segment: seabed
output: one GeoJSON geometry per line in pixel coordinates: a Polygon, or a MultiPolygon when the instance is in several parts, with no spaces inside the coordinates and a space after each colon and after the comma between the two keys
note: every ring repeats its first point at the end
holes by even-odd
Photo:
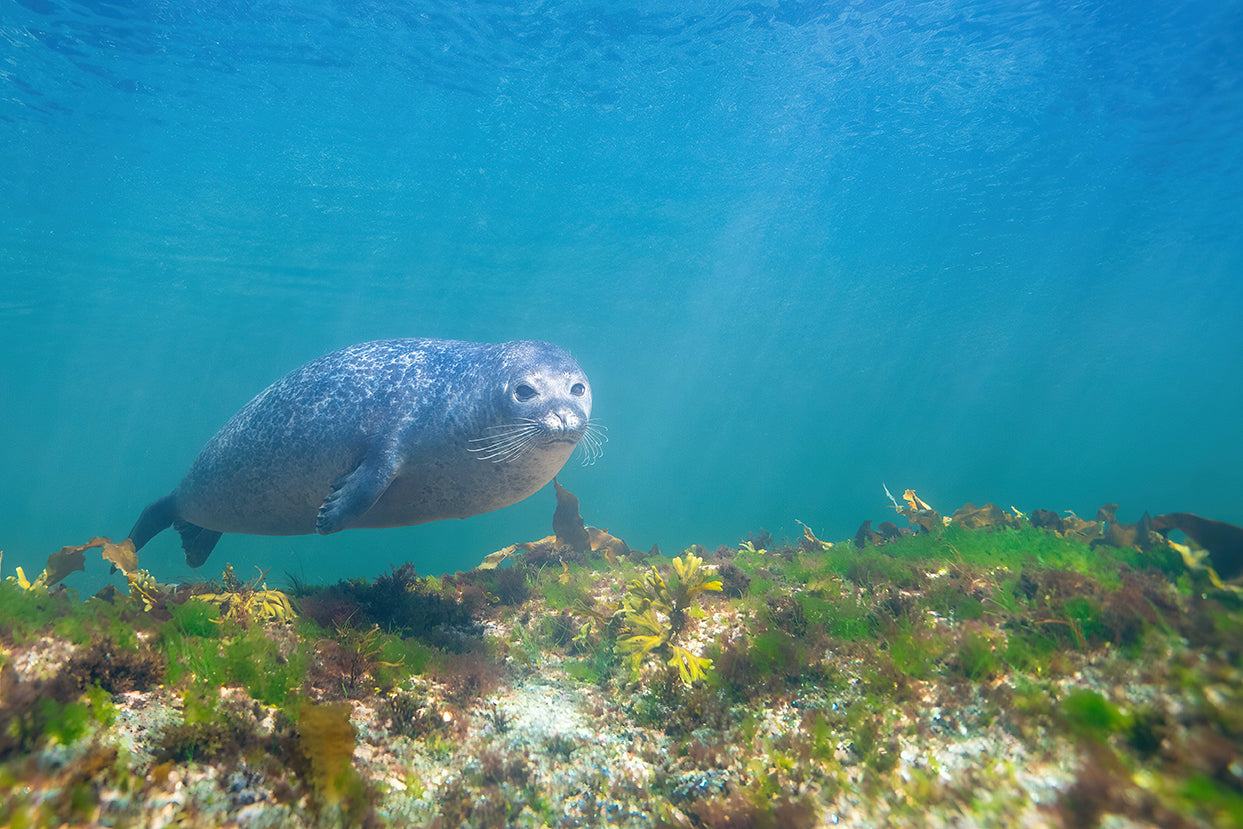
{"type": "Polygon", "coordinates": [[[469,573],[420,577],[409,564],[372,579],[270,589],[263,574],[246,582],[227,568],[217,583],[161,585],[124,545],[101,539],[60,551],[33,582],[20,572],[0,586],[0,825],[212,826],[645,827],[1243,827],[1243,605],[1232,582],[1238,553],[1173,542],[1148,521],[1121,525],[1107,507],[1093,520],[968,505],[945,519],[908,491],[907,506],[894,505],[909,527],[863,525],[855,539],[828,544],[807,529],[802,538],[778,542],[762,532],[735,547],[691,548],[675,558],[630,550],[621,540],[559,514],[556,536],[500,550],[469,573]],[[64,581],[96,548],[126,575],[128,588],[81,600],[64,581]]]}

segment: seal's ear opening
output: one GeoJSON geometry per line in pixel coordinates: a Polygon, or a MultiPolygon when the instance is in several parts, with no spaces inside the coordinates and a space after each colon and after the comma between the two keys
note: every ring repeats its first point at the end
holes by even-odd
{"type": "Polygon", "coordinates": [[[139,551],[155,535],[172,525],[176,517],[176,509],[173,497],[171,494],[149,504],[142,513],[128,536],[134,545],[135,552],[139,551]]]}

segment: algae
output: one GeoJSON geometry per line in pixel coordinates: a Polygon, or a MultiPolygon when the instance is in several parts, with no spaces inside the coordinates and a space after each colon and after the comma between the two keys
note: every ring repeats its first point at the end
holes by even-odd
{"type": "Polygon", "coordinates": [[[1096,825],[1108,816],[1172,826],[1243,826],[1243,780],[1237,772],[1243,739],[1243,624],[1238,603],[1162,533],[1103,509],[1096,521],[988,507],[956,511],[948,522],[912,492],[896,509],[911,525],[874,530],[863,545],[823,542],[804,524],[802,537],[784,542],[762,532],[733,547],[691,549],[675,559],[637,555],[619,544],[581,552],[544,541],[514,545],[499,568],[481,572],[420,577],[406,564],[378,577],[286,590],[290,611],[264,612],[263,581],[170,586],[133,578],[138,563],[113,550],[131,590],[81,601],[64,585],[25,590],[15,578],[0,585],[0,786],[17,794],[0,805],[0,822],[12,825],[100,822],[142,825],[157,802],[182,822],[227,823],[247,808],[280,825],[767,826],[900,823],[1096,825]]]}
{"type": "Polygon", "coordinates": [[[683,682],[689,685],[705,678],[705,671],[711,667],[710,659],[694,653],[677,641],[700,593],[721,591],[721,584],[703,564],[703,559],[688,551],[684,556],[674,558],[671,565],[672,577],[668,580],[653,566],[641,577],[630,582],[618,612],[625,626],[617,641],[617,650],[629,656],[631,667],[637,670],[645,659],[655,655],[676,669],[683,682]]]}

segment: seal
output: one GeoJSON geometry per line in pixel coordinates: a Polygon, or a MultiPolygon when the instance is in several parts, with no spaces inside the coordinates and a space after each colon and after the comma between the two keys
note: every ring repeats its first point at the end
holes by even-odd
{"type": "Polygon", "coordinates": [[[202,565],[224,532],[267,535],[330,534],[346,529],[406,526],[450,518],[464,518],[517,503],[549,483],[582,440],[588,463],[598,454],[602,438],[590,422],[593,393],[585,375],[571,355],[549,342],[519,341],[495,344],[429,339],[391,339],[354,345],[313,360],[276,381],[235,414],[206,444],[175,491],[146,507],[129,534],[136,551],[171,524],[179,533],[189,566],[202,565]]]}

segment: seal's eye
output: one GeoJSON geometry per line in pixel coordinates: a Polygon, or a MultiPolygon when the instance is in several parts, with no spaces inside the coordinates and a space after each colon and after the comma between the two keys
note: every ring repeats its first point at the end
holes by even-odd
{"type": "Polygon", "coordinates": [[[571,394],[575,396],[583,396],[585,393],[585,388],[584,384],[580,383],[576,383],[572,385],[570,390],[571,394]]]}
{"type": "Polygon", "coordinates": [[[530,400],[538,394],[533,387],[524,383],[516,386],[514,390],[514,395],[517,400],[521,402],[525,402],[530,400]]]}

